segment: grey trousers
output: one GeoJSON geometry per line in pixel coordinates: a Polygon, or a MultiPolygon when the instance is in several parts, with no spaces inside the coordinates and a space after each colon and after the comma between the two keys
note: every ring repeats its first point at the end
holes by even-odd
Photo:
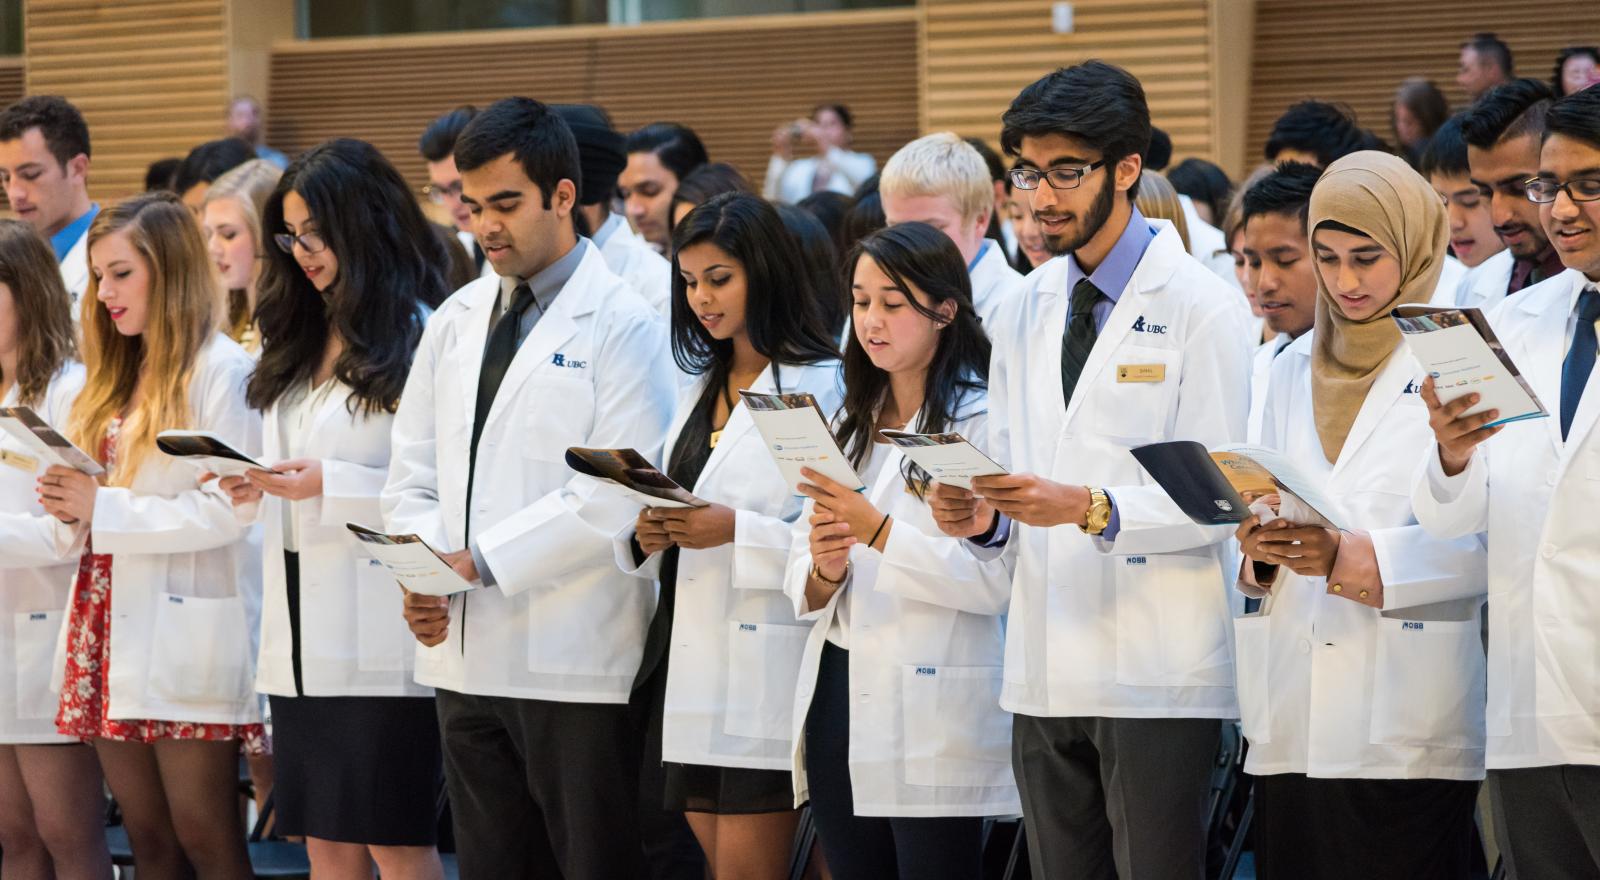
{"type": "Polygon", "coordinates": [[[1582,765],[1554,766],[1487,771],[1488,782],[1494,802],[1498,840],[1511,880],[1600,880],[1600,766],[1582,765]]]}
{"type": "Polygon", "coordinates": [[[1207,819],[1212,771],[1220,744],[1221,720],[1209,719],[1047,718],[1015,715],[1013,735],[1013,765],[1023,807],[1032,874],[1035,880],[1147,880],[1203,880],[1205,874],[1207,819]]]}

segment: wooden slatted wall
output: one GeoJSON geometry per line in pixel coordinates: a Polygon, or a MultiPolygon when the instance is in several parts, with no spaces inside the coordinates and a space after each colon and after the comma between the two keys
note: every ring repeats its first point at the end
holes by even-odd
{"type": "MultiPolygon", "coordinates": [[[[7,106],[20,98],[24,95],[24,66],[22,57],[5,56],[0,58],[0,107],[7,106]]],[[[10,207],[3,191],[0,191],[0,216],[4,216],[10,207]]]]}
{"type": "Polygon", "coordinates": [[[1395,89],[1408,75],[1428,76],[1442,89],[1455,107],[1465,104],[1465,96],[1455,84],[1460,43],[1476,31],[1495,32],[1511,46],[1518,75],[1550,79],[1557,50],[1570,44],[1600,44],[1600,3],[1569,0],[1407,0],[1398,3],[1386,0],[1257,0],[1248,155],[1256,163],[1274,120],[1291,103],[1309,97],[1345,102],[1357,112],[1360,123],[1392,141],[1389,115],[1395,89]]]}
{"type": "Polygon", "coordinates": [[[1050,0],[924,0],[926,130],[953,130],[964,136],[982,136],[997,145],[1001,115],[1023,86],[1059,67],[1095,57],[1124,67],[1138,77],[1145,87],[1154,122],[1172,136],[1176,156],[1216,156],[1211,109],[1214,71],[1209,47],[1208,0],[1076,0],[1074,33],[1052,33],[1050,0]]]}
{"type": "Polygon", "coordinates": [[[90,128],[93,156],[90,178],[91,196],[104,200],[141,191],[145,167],[155,159],[184,154],[190,147],[220,136],[228,86],[228,42],[225,0],[27,0],[26,81],[28,94],[63,94],[82,110],[90,128]]]}
{"type": "Polygon", "coordinates": [[[270,67],[268,140],[291,153],[337,135],[360,137],[378,145],[409,179],[422,183],[426,174],[414,144],[429,119],[462,102],[485,105],[504,95],[523,94],[551,102],[591,102],[606,107],[624,132],[652,121],[671,120],[691,126],[702,136],[714,160],[733,162],[758,185],[764,172],[773,128],[824,101],[843,101],[856,113],[856,147],[883,159],[917,132],[918,101],[916,9],[760,17],[652,24],[627,28],[581,27],[452,35],[285,42],[275,47],[270,67]]]}

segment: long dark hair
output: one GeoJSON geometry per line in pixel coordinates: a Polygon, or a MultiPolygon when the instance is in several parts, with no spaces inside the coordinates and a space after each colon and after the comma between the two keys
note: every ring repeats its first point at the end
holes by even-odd
{"type": "Polygon", "coordinates": [[[263,342],[260,362],[248,385],[248,401],[254,408],[265,409],[294,387],[310,379],[322,358],[331,329],[343,340],[344,348],[334,366],[334,376],[352,389],[348,404],[351,412],[394,412],[425,322],[419,305],[436,306],[449,294],[443,271],[449,259],[401,176],[374,146],[360,140],[339,138],[314,147],[291,163],[262,209],[263,236],[284,232],[283,200],[291,189],[304,200],[321,236],[338,259],[337,276],[327,293],[320,293],[303,274],[293,256],[275,245],[265,247],[265,264],[258,297],[257,319],[263,342]]]}
{"type": "MultiPolygon", "coordinates": [[[[671,312],[672,349],[675,362],[685,373],[710,376],[698,406],[712,406],[725,385],[733,356],[733,341],[713,339],[688,305],[687,286],[681,274],[678,255],[684,248],[704,242],[711,243],[742,265],[746,281],[745,321],[747,334],[754,350],[769,360],[781,392],[780,365],[812,364],[838,359],[839,353],[827,332],[818,283],[774,207],[758,196],[737,192],[718,195],[691,211],[673,231],[673,264],[671,312]]],[[[705,426],[709,420],[696,418],[687,422],[685,431],[705,426]]],[[[679,448],[694,448],[681,442],[679,448]]]]}
{"type": "Polygon", "coordinates": [[[786,228],[795,241],[816,289],[825,320],[825,329],[830,339],[837,339],[844,328],[849,312],[850,298],[845,288],[839,254],[832,235],[819,219],[806,209],[795,205],[779,204],[776,208],[786,228]]]}
{"type": "MultiPolygon", "coordinates": [[[[961,407],[969,395],[987,388],[991,345],[973,308],[970,277],[960,251],[946,234],[922,222],[898,224],[869,234],[857,244],[846,263],[852,277],[861,258],[869,258],[886,274],[920,315],[944,324],[944,315],[920,303],[911,291],[920,290],[937,306],[954,300],[957,313],[939,333],[937,346],[927,374],[919,420],[906,429],[921,433],[943,433],[962,417],[972,414],[961,407]]],[[[835,434],[851,463],[859,469],[868,460],[877,431],[877,417],[890,389],[889,374],[875,366],[854,333],[850,335],[844,354],[845,397],[843,407],[835,422],[835,434]]],[[[908,487],[920,497],[926,492],[929,475],[907,462],[902,471],[908,487]]]]}

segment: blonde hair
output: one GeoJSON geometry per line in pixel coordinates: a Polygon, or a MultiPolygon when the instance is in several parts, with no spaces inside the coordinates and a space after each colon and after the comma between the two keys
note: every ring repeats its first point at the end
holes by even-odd
{"type": "Polygon", "coordinates": [[[1158,172],[1146,169],[1141,174],[1136,201],[1139,212],[1148,218],[1169,220],[1177,230],[1186,251],[1190,249],[1188,226],[1182,204],[1176,191],[1165,177],[1158,172]]]}
{"type": "Polygon", "coordinates": [[[13,219],[0,219],[0,282],[10,290],[20,353],[15,376],[0,376],[16,385],[19,404],[36,407],[44,398],[50,382],[76,351],[75,335],[71,317],[71,299],[63,283],[59,266],[50,245],[28,223],[13,219]]]}
{"type": "Polygon", "coordinates": [[[161,430],[190,427],[189,384],[202,349],[218,331],[219,303],[217,279],[193,217],[175,194],[155,191],[127,199],[98,214],[86,238],[90,253],[99,241],[114,234],[125,234],[149,273],[147,325],[141,336],[125,336],[117,331],[107,311],[98,301],[99,278],[92,273],[82,306],[83,353],[87,380],[72,409],[67,434],[82,449],[98,454],[111,421],[126,411],[137,390],[140,400],[126,413],[116,444],[116,466],[108,481],[112,485],[130,486],[143,460],[155,448],[155,437],[161,430]]]}
{"type": "Polygon", "coordinates": [[[895,153],[884,166],[879,179],[879,191],[882,196],[908,197],[937,196],[948,198],[966,220],[976,219],[994,208],[995,190],[987,164],[978,151],[952,132],[940,132],[913,140],[895,153]]]}
{"type": "MultiPolygon", "coordinates": [[[[239,205],[245,217],[245,222],[252,239],[258,269],[266,244],[261,225],[261,208],[276,188],[283,170],[268,160],[252,159],[224,173],[211,184],[202,203],[202,212],[205,205],[224,199],[231,199],[239,205]]],[[[227,291],[225,323],[228,334],[237,341],[254,341],[252,330],[253,316],[250,312],[249,296],[245,290],[236,289],[227,291]]]]}

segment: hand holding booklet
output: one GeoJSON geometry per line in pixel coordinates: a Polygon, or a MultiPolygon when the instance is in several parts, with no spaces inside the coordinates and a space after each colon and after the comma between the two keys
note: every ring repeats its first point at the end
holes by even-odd
{"type": "Polygon", "coordinates": [[[630,497],[648,507],[677,508],[696,508],[709,506],[707,502],[696,497],[654,466],[634,449],[596,449],[574,447],[567,449],[566,462],[574,471],[617,485],[630,497]]]}
{"type": "Polygon", "coordinates": [[[970,490],[972,478],[1007,474],[1006,470],[958,433],[920,434],[883,429],[879,433],[900,449],[903,455],[929,474],[935,482],[970,490]]]}
{"type": "Polygon", "coordinates": [[[1392,315],[1412,352],[1433,379],[1436,392],[1442,403],[1448,403],[1470,393],[1478,393],[1481,399],[1462,415],[1473,415],[1492,409],[1499,409],[1499,417],[1491,426],[1527,419],[1546,417],[1548,412],[1513,363],[1479,309],[1408,305],[1395,308],[1392,315]]]}
{"type": "Polygon", "coordinates": [[[355,523],[347,523],[347,528],[362,544],[365,550],[391,573],[402,587],[410,592],[434,596],[446,596],[471,590],[473,586],[454,571],[433,548],[417,535],[391,535],[368,529],[355,523]]]}
{"type": "Polygon", "coordinates": [[[1280,498],[1278,516],[1295,524],[1341,529],[1342,514],[1336,502],[1325,494],[1319,484],[1301,473],[1287,458],[1274,450],[1246,445],[1226,445],[1210,451],[1196,441],[1175,441],[1142,446],[1131,450],[1134,457],[1186,515],[1200,525],[1237,524],[1261,508],[1251,509],[1261,499],[1271,495],[1280,498]]]}
{"type": "Polygon", "coordinates": [[[0,407],[0,429],[16,438],[32,456],[15,453],[0,453],[10,458],[20,459],[32,457],[36,460],[9,462],[33,471],[41,464],[68,467],[90,476],[97,476],[104,473],[104,468],[92,457],[77,447],[40,417],[34,410],[26,406],[0,407]]]}
{"type": "Polygon", "coordinates": [[[157,448],[169,456],[185,459],[204,471],[221,476],[243,476],[247,470],[262,470],[277,474],[275,469],[261,463],[230,445],[215,434],[203,431],[168,430],[157,434],[157,448]]]}
{"type": "Polygon", "coordinates": [[[855,491],[861,491],[866,487],[838,445],[814,397],[808,393],[772,394],[741,390],[740,394],[786,483],[792,488],[809,481],[801,474],[802,467],[807,467],[855,491]]]}

